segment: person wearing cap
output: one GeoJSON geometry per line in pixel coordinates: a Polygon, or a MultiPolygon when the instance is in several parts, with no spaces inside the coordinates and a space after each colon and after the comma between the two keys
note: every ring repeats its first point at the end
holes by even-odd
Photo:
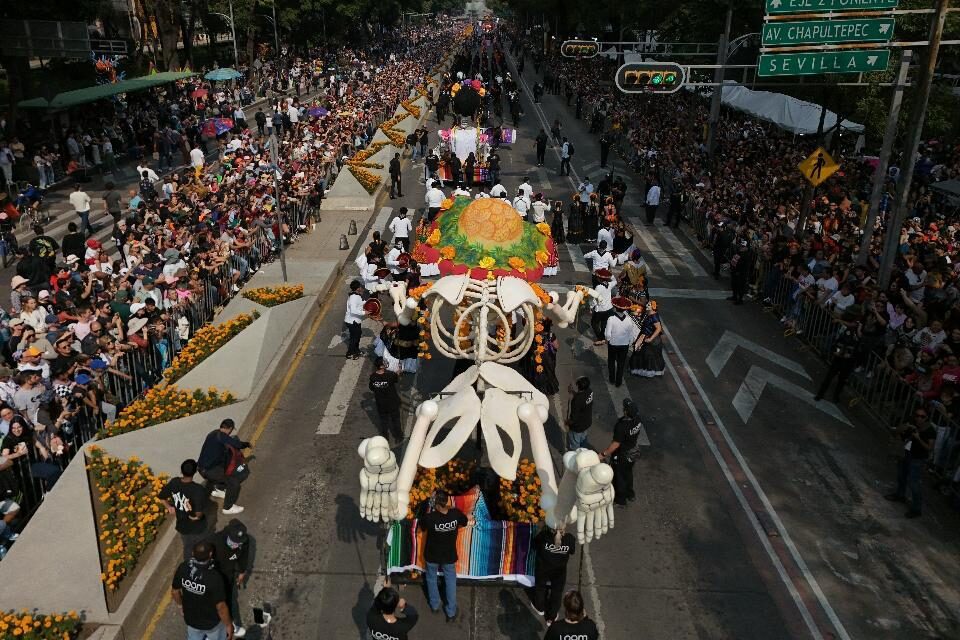
{"type": "Polygon", "coordinates": [[[208,489],[193,481],[197,470],[197,462],[191,458],[181,462],[181,475],[168,481],[157,496],[165,506],[168,512],[176,517],[176,530],[180,535],[183,546],[183,556],[185,562],[189,559],[193,546],[208,536],[208,521],[205,514],[209,501],[208,489]]]}
{"type": "Polygon", "coordinates": [[[601,461],[609,461],[614,472],[613,484],[614,490],[614,503],[619,506],[626,506],[627,502],[636,499],[633,484],[633,464],[639,456],[638,445],[640,434],[645,430],[637,406],[628,398],[623,400],[623,415],[615,424],[611,442],[600,454],[601,461]]]}
{"type": "Polygon", "coordinates": [[[21,275],[15,275],[11,280],[11,291],[10,298],[11,306],[10,310],[12,315],[19,315],[22,309],[22,304],[25,299],[32,297],[32,293],[28,289],[29,280],[21,275]]]}
{"type": "Polygon", "coordinates": [[[239,473],[235,470],[228,475],[227,471],[234,453],[250,447],[250,443],[241,440],[232,434],[236,428],[234,420],[227,418],[222,421],[218,428],[207,434],[198,457],[198,469],[202,477],[217,487],[210,492],[212,497],[224,500],[222,512],[226,515],[234,515],[242,512],[244,508],[236,504],[242,482],[248,473],[248,468],[239,473]]]}
{"type": "Polygon", "coordinates": [[[605,330],[608,318],[614,313],[611,301],[612,297],[612,275],[608,269],[600,269],[593,275],[597,283],[594,287],[595,295],[591,296],[590,303],[592,309],[591,326],[596,338],[593,345],[602,346],[605,342],[605,330]]]}
{"type": "Polygon", "coordinates": [[[230,520],[224,528],[209,538],[210,543],[214,549],[214,567],[223,579],[229,608],[233,622],[234,637],[244,637],[245,631],[240,624],[238,593],[238,588],[246,578],[250,566],[249,537],[246,525],[239,520],[235,518],[230,520]]]}
{"type": "Polygon", "coordinates": [[[617,296],[611,302],[614,308],[614,314],[607,319],[604,335],[606,341],[608,353],[608,366],[609,382],[617,387],[622,386],[624,373],[630,348],[639,336],[640,331],[635,321],[628,313],[633,303],[627,298],[617,296]]]}
{"type": "Polygon", "coordinates": [[[222,576],[215,568],[214,547],[209,541],[200,541],[193,546],[191,557],[179,565],[172,580],[171,589],[171,597],[181,611],[186,626],[188,640],[231,640],[235,637],[233,620],[230,613],[229,598],[222,576]]]}
{"type": "Polygon", "coordinates": [[[405,207],[401,207],[398,212],[398,216],[392,219],[389,224],[388,228],[393,234],[394,241],[401,243],[403,252],[409,252],[410,247],[409,242],[409,236],[412,229],[412,223],[408,217],[408,209],[405,207]]]}
{"type": "Polygon", "coordinates": [[[596,287],[601,282],[597,277],[597,272],[604,269],[612,273],[616,263],[616,259],[608,249],[608,246],[605,241],[598,242],[598,248],[584,255],[585,259],[591,260],[593,279],[592,286],[596,287]]]}
{"type": "Polygon", "coordinates": [[[362,293],[365,289],[363,282],[354,279],[350,284],[350,292],[347,299],[344,321],[348,331],[348,341],[346,357],[350,359],[356,359],[361,357],[360,345],[361,329],[361,324],[365,316],[363,305],[365,300],[362,293]]]}
{"type": "Polygon", "coordinates": [[[19,371],[24,371],[34,369],[40,369],[43,379],[49,379],[50,368],[49,361],[43,359],[43,351],[32,344],[22,351],[17,367],[19,371]]]}

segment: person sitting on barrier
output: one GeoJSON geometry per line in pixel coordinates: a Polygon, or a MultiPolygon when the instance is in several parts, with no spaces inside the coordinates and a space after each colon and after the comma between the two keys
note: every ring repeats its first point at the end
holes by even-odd
{"type": "Polygon", "coordinates": [[[222,512],[226,515],[233,515],[241,512],[245,509],[236,503],[242,482],[250,472],[244,463],[237,464],[238,454],[251,446],[249,442],[243,441],[232,435],[236,428],[234,420],[228,418],[223,420],[217,429],[210,432],[206,437],[197,460],[200,475],[211,483],[214,488],[211,492],[211,497],[224,500],[222,512]]]}

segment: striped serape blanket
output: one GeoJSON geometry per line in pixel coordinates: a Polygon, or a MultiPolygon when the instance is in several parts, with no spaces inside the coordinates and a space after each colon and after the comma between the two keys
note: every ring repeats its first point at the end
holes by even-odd
{"type": "MultiPolygon", "coordinates": [[[[499,579],[517,582],[525,586],[533,586],[533,580],[535,558],[532,545],[536,530],[535,525],[505,521],[493,520],[478,487],[474,487],[462,496],[453,497],[455,506],[466,514],[472,513],[475,520],[475,526],[459,529],[457,545],[458,561],[456,567],[458,578],[469,579],[499,579]]],[[[424,569],[423,550],[424,532],[417,530],[417,519],[394,522],[387,538],[389,548],[387,574],[424,569]]]]}

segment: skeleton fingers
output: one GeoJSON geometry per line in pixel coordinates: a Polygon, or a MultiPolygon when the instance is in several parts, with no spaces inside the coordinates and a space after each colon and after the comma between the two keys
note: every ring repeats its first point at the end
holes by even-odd
{"type": "Polygon", "coordinates": [[[596,297],[596,292],[592,289],[575,290],[566,292],[566,299],[563,304],[559,304],[560,298],[559,294],[555,292],[550,293],[551,301],[542,306],[544,314],[556,323],[558,327],[565,328],[571,323],[575,321],[578,308],[585,296],[596,297]]]}
{"type": "Polygon", "coordinates": [[[398,472],[397,461],[385,438],[378,436],[362,440],[358,452],[365,462],[360,472],[361,491],[360,496],[360,507],[363,517],[374,522],[391,520],[398,500],[397,484],[398,472]]]}
{"type": "Polygon", "coordinates": [[[610,466],[599,461],[598,454],[592,450],[580,449],[576,453],[568,452],[563,458],[569,472],[577,473],[576,490],[576,516],[578,541],[583,544],[599,538],[614,526],[614,511],[613,507],[614,491],[612,487],[613,471],[610,466]]]}

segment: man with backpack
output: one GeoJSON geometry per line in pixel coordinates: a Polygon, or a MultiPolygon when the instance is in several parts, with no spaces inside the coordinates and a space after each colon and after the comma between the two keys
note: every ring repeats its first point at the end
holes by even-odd
{"type": "Polygon", "coordinates": [[[574,145],[564,136],[561,148],[561,154],[560,175],[570,175],[570,164],[575,151],[574,145]]]}
{"type": "Polygon", "coordinates": [[[242,482],[249,474],[249,468],[243,457],[242,450],[250,447],[250,443],[241,440],[232,434],[236,429],[234,420],[227,418],[221,422],[220,426],[205,437],[197,463],[201,476],[213,484],[215,488],[211,491],[211,497],[224,500],[222,514],[233,515],[241,513],[245,508],[236,504],[242,482]]]}

